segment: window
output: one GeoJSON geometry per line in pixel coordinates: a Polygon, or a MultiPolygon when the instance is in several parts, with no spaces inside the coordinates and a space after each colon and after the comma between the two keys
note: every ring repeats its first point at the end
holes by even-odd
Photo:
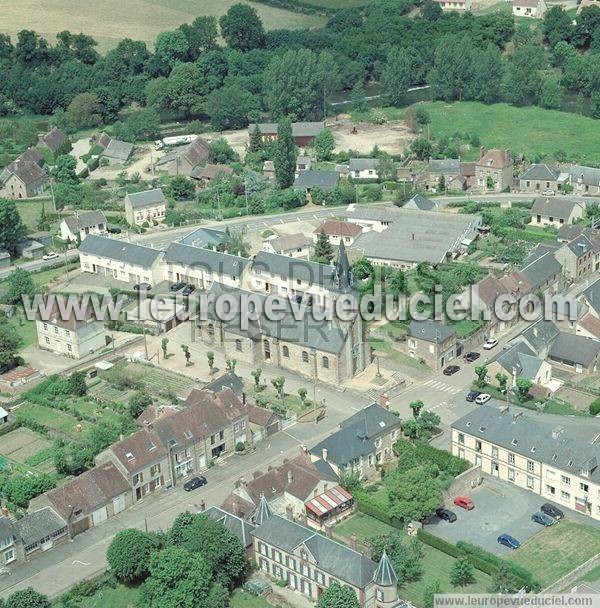
{"type": "Polygon", "coordinates": [[[561,498],[564,500],[570,500],[570,495],[568,492],[562,491],[561,492],[561,498]]]}
{"type": "Polygon", "coordinates": [[[288,346],[284,346],[283,345],[282,350],[283,357],[288,358],[289,358],[289,348],[288,346]]]}
{"type": "Polygon", "coordinates": [[[464,445],[465,441],[465,438],[463,433],[459,433],[458,436],[458,443],[462,445],[464,445]]]}
{"type": "Polygon", "coordinates": [[[136,485],[142,482],[143,480],[143,475],[142,473],[138,473],[133,476],[133,485],[136,485]]]}
{"type": "Polygon", "coordinates": [[[4,562],[7,564],[15,560],[15,554],[14,549],[8,549],[4,554],[4,562]]]}
{"type": "Polygon", "coordinates": [[[384,594],[382,590],[381,589],[377,589],[376,592],[376,596],[378,601],[384,601],[384,594]]]}
{"type": "Polygon", "coordinates": [[[48,336],[45,336],[45,342],[46,344],[50,344],[50,340],[48,336]]]}
{"type": "Polygon", "coordinates": [[[534,485],[534,481],[533,477],[528,475],[527,478],[527,487],[528,489],[532,489],[534,485]]]}
{"type": "Polygon", "coordinates": [[[546,486],[546,492],[551,495],[555,495],[555,489],[553,486],[547,485],[546,486]]]}
{"type": "Polygon", "coordinates": [[[512,453],[508,453],[508,462],[510,465],[514,465],[515,463],[515,455],[512,453]]]}
{"type": "Polygon", "coordinates": [[[329,359],[327,356],[323,356],[322,359],[322,367],[326,369],[329,369],[329,359]]]}
{"type": "Polygon", "coordinates": [[[325,578],[322,572],[318,571],[315,570],[314,575],[315,575],[315,579],[318,584],[323,585],[325,584],[325,578]]]}
{"type": "Polygon", "coordinates": [[[494,458],[498,458],[498,448],[494,446],[492,448],[492,457],[494,458]]]}
{"type": "Polygon", "coordinates": [[[210,337],[213,337],[215,333],[214,329],[214,325],[211,323],[207,325],[207,332],[210,337]]]}
{"type": "Polygon", "coordinates": [[[268,555],[268,551],[266,545],[263,543],[259,543],[259,552],[263,555],[267,556],[268,555]]]}
{"type": "Polygon", "coordinates": [[[585,483],[581,482],[580,483],[580,489],[585,492],[589,492],[589,485],[585,483]]]}
{"type": "Polygon", "coordinates": [[[515,473],[514,469],[509,468],[508,471],[508,480],[513,481],[514,481],[515,477],[515,473]]]}
{"type": "Polygon", "coordinates": [[[570,484],[570,477],[562,475],[561,478],[561,482],[565,485],[569,486],[570,484]]]}
{"type": "Polygon", "coordinates": [[[67,349],[70,353],[72,350],[72,346],[71,344],[67,344],[67,349]]]}
{"type": "Polygon", "coordinates": [[[236,351],[241,352],[242,350],[242,343],[240,339],[236,339],[235,342],[235,347],[236,351]]]}
{"type": "Polygon", "coordinates": [[[527,462],[527,469],[529,472],[533,472],[534,470],[534,462],[529,460],[527,462]]]}
{"type": "Polygon", "coordinates": [[[302,351],[302,360],[304,363],[308,363],[309,362],[309,358],[308,353],[307,351],[302,351]]]}
{"type": "Polygon", "coordinates": [[[43,328],[46,332],[48,329],[48,325],[47,323],[43,323],[43,328]]]}
{"type": "Polygon", "coordinates": [[[480,440],[476,440],[475,445],[475,447],[476,451],[481,452],[482,450],[482,444],[480,440]]]}
{"type": "Polygon", "coordinates": [[[264,356],[265,360],[270,360],[271,356],[270,349],[270,344],[268,340],[264,340],[263,342],[263,346],[264,356]]]}

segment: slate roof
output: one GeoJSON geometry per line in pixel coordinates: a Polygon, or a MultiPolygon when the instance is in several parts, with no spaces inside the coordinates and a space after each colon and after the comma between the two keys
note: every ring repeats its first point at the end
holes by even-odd
{"type": "Polygon", "coordinates": [[[22,540],[25,546],[33,544],[48,536],[49,536],[67,527],[66,521],[61,517],[49,506],[29,513],[19,520],[14,523],[17,530],[17,534],[22,540]]]}
{"type": "Polygon", "coordinates": [[[385,548],[373,578],[375,584],[385,587],[397,585],[398,580],[392,564],[386,553],[385,548]]]}
{"type": "Polygon", "coordinates": [[[219,392],[227,388],[232,390],[238,397],[242,395],[244,388],[243,380],[239,376],[232,372],[227,372],[204,386],[204,390],[215,392],[219,392]]]}
{"type": "Polygon", "coordinates": [[[232,175],[234,172],[232,168],[226,165],[220,164],[208,164],[199,171],[198,171],[196,175],[192,175],[193,178],[197,175],[200,179],[206,179],[210,180],[213,179],[219,175],[232,175]]]}
{"type": "Polygon", "coordinates": [[[179,243],[171,243],[165,252],[164,259],[165,263],[176,263],[194,267],[211,273],[239,278],[245,269],[250,263],[249,259],[227,253],[215,251],[205,248],[196,247],[179,243]]]}
{"type": "Polygon", "coordinates": [[[67,519],[74,513],[80,511],[84,514],[89,514],[107,504],[121,494],[130,491],[130,485],[112,462],[108,462],[97,466],[85,472],[64,484],[46,493],[47,497],[54,508],[63,518],[67,519]]]}
{"type": "Polygon", "coordinates": [[[163,252],[147,247],[101,236],[93,235],[88,235],[79,246],[79,251],[85,253],[147,268],[152,266],[161,256],[163,252]]]}
{"type": "Polygon", "coordinates": [[[550,320],[540,319],[527,327],[520,335],[518,339],[525,340],[535,353],[539,355],[545,351],[560,332],[559,328],[550,320]]]}
{"type": "Polygon", "coordinates": [[[585,297],[591,308],[600,316],[600,278],[583,290],[581,294],[585,297]]]}
{"type": "Polygon", "coordinates": [[[481,223],[481,217],[467,214],[456,214],[391,207],[373,207],[362,205],[354,208],[348,215],[349,221],[358,220],[389,222],[389,226],[382,232],[373,231],[365,232],[354,242],[350,249],[359,252],[367,257],[410,262],[426,262],[437,264],[445,261],[448,252],[457,250],[466,241],[476,238],[477,228],[481,223]]]}
{"type": "Polygon", "coordinates": [[[371,170],[377,170],[379,163],[379,159],[375,158],[350,158],[348,163],[349,171],[354,172],[354,171],[371,170]]]}
{"type": "Polygon", "coordinates": [[[148,190],[135,193],[131,193],[126,196],[126,200],[128,200],[131,205],[132,209],[137,209],[164,203],[166,203],[166,199],[163,192],[159,187],[154,189],[148,190]]]}
{"type": "Polygon", "coordinates": [[[12,520],[5,516],[0,516],[0,540],[8,539],[8,538],[16,536],[17,531],[15,526],[12,520]]]}
{"type": "Polygon", "coordinates": [[[312,244],[312,239],[301,232],[296,234],[284,235],[271,239],[267,241],[276,252],[285,252],[305,248],[312,244]]]}
{"type": "Polygon", "coordinates": [[[574,253],[576,257],[581,257],[586,254],[593,250],[594,247],[592,242],[585,235],[581,235],[570,241],[566,246],[570,251],[574,253]]]}
{"type": "Polygon", "coordinates": [[[430,159],[428,165],[428,173],[439,173],[445,175],[460,175],[460,159],[430,159]]]}
{"type": "Polygon", "coordinates": [[[307,170],[300,172],[293,185],[293,189],[298,190],[314,188],[319,188],[325,190],[332,190],[338,185],[340,178],[340,173],[335,171],[323,171],[307,170]]]}
{"type": "Polygon", "coordinates": [[[452,336],[456,335],[456,331],[454,327],[450,326],[434,320],[429,319],[422,321],[412,320],[409,325],[407,335],[427,341],[439,343],[445,341],[452,336]]]}
{"type": "MultiPolygon", "coordinates": [[[[244,293],[255,298],[259,298],[265,301],[270,299],[284,317],[278,321],[268,319],[266,315],[260,315],[257,320],[248,319],[248,329],[242,329],[242,322],[239,312],[229,321],[224,322],[227,331],[257,341],[265,337],[277,338],[282,341],[300,345],[305,347],[336,354],[340,353],[348,337],[348,328],[338,321],[316,320],[310,312],[303,314],[301,320],[296,320],[288,298],[273,295],[269,296],[253,292],[244,292],[238,289],[231,289],[215,282],[211,288],[210,293],[214,294],[216,300],[221,293],[232,293],[239,296],[244,293]]],[[[213,306],[209,306],[206,315],[209,319],[217,319],[213,306]]],[[[265,302],[261,307],[264,311],[265,302]]]]}
{"type": "Polygon", "coordinates": [[[403,206],[405,208],[412,208],[424,211],[431,211],[437,209],[437,203],[419,194],[416,194],[407,201],[403,206]]]}
{"type": "Polygon", "coordinates": [[[291,553],[301,545],[305,546],[319,568],[338,579],[364,589],[373,579],[377,566],[372,560],[342,544],[312,530],[274,514],[262,525],[257,527],[252,533],[254,537],[276,547],[286,552],[291,553]]]}
{"type": "Polygon", "coordinates": [[[576,208],[582,208],[582,204],[563,197],[539,197],[535,199],[532,209],[532,215],[538,214],[544,216],[550,216],[556,219],[562,219],[566,221],[570,219],[573,213],[576,208]]]}
{"type": "Polygon", "coordinates": [[[252,545],[252,537],[251,533],[255,529],[255,525],[218,507],[212,506],[201,514],[205,516],[217,521],[222,524],[235,536],[242,542],[243,546],[247,548],[252,545]]]}
{"type": "Polygon", "coordinates": [[[131,143],[114,139],[112,138],[102,153],[101,156],[117,160],[123,162],[127,161],[133,151],[134,145],[131,143]]]}
{"type": "Polygon", "coordinates": [[[569,172],[573,183],[581,183],[585,185],[596,186],[600,186],[600,168],[596,168],[578,165],[571,165],[569,172]]]}
{"type": "Polygon", "coordinates": [[[533,252],[525,260],[521,272],[526,278],[533,289],[535,289],[556,275],[561,273],[562,267],[554,256],[552,251],[544,250],[538,247],[538,250],[533,252]]]}
{"type": "Polygon", "coordinates": [[[563,423],[559,426],[551,423],[537,415],[525,413],[521,410],[497,409],[487,405],[476,408],[451,424],[452,428],[503,447],[510,451],[545,463],[553,467],[577,474],[583,469],[590,471],[589,478],[592,482],[600,482],[600,469],[597,465],[600,460],[600,445],[591,443],[587,438],[586,422],[577,422],[572,425],[563,423]]]}
{"type": "Polygon", "coordinates": [[[342,468],[361,456],[365,457],[376,452],[374,439],[383,433],[388,433],[392,428],[401,428],[401,421],[399,417],[393,415],[389,411],[375,403],[351,416],[340,424],[340,429],[310,449],[311,454],[317,457],[322,457],[323,449],[327,449],[327,460],[333,462],[342,468]]]}
{"type": "Polygon", "coordinates": [[[262,495],[254,511],[251,516],[251,520],[255,525],[259,526],[267,522],[271,517],[273,513],[264,495],[262,495]]]}
{"type": "MultiPolygon", "coordinates": [[[[520,175],[519,180],[525,180],[556,181],[559,175],[558,171],[550,167],[546,164],[533,164],[520,175]]],[[[534,4],[536,7],[538,0],[531,0],[534,4]]]]}
{"type": "Polygon", "coordinates": [[[54,152],[56,152],[62,144],[66,141],[67,137],[63,132],[56,127],[53,127],[49,132],[42,137],[42,140],[45,145],[54,152]]]}
{"type": "Polygon", "coordinates": [[[252,269],[255,274],[257,270],[293,280],[300,280],[306,284],[319,285],[331,292],[346,292],[348,287],[345,281],[338,281],[338,274],[336,266],[292,258],[288,256],[262,251],[255,256],[252,269]]]}
{"type": "Polygon", "coordinates": [[[3,175],[5,175],[4,182],[10,175],[14,175],[22,181],[25,185],[32,184],[48,177],[44,170],[36,162],[18,159],[7,167],[3,175]]]}
{"type": "Polygon", "coordinates": [[[190,164],[190,166],[194,167],[208,158],[210,151],[210,143],[206,140],[198,136],[193,142],[188,145],[182,153],[183,159],[190,164]]]}
{"type": "Polygon", "coordinates": [[[550,347],[549,358],[571,364],[579,364],[587,368],[597,358],[600,351],[600,341],[592,338],[570,333],[560,332],[550,347]]]}
{"type": "Polygon", "coordinates": [[[523,342],[519,342],[507,349],[501,352],[491,360],[499,364],[511,375],[516,372],[517,377],[533,380],[543,362],[529,346],[523,342]]]}
{"type": "Polygon", "coordinates": [[[66,217],[64,220],[66,224],[72,232],[77,232],[82,229],[87,228],[101,224],[107,225],[107,220],[105,214],[101,211],[94,210],[90,211],[81,211],[77,212],[73,215],[66,217]]]}
{"type": "Polygon", "coordinates": [[[221,231],[209,228],[198,228],[178,241],[184,245],[188,245],[200,248],[205,248],[214,245],[219,245],[222,241],[225,235],[225,233],[221,231]]]}

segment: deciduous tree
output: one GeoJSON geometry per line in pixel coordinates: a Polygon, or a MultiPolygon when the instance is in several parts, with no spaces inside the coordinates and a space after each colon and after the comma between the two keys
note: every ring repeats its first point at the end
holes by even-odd
{"type": "Polygon", "coordinates": [[[289,188],[294,182],[297,157],[297,149],[293,138],[291,122],[288,118],[282,118],[278,124],[278,132],[273,161],[275,170],[275,177],[280,188],[289,188]]]}
{"type": "Polygon", "coordinates": [[[159,543],[154,535],[135,529],[127,529],[118,532],[107,549],[107,559],[112,572],[119,581],[126,583],[136,583],[142,581],[149,575],[151,558],[158,551],[159,543]]]}

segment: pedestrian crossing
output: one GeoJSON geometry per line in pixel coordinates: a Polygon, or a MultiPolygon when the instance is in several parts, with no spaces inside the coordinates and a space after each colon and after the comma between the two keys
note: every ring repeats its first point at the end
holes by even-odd
{"type": "Polygon", "coordinates": [[[458,387],[452,386],[438,380],[431,379],[423,383],[424,386],[428,386],[436,390],[448,393],[454,395],[460,393],[463,389],[458,387]]]}

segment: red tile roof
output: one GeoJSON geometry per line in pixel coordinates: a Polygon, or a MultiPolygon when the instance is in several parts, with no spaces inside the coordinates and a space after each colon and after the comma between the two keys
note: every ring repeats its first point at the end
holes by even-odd
{"type": "Polygon", "coordinates": [[[362,228],[357,224],[336,220],[327,220],[314,230],[314,234],[318,234],[323,231],[325,234],[333,236],[350,237],[355,237],[362,233],[362,228]]]}

